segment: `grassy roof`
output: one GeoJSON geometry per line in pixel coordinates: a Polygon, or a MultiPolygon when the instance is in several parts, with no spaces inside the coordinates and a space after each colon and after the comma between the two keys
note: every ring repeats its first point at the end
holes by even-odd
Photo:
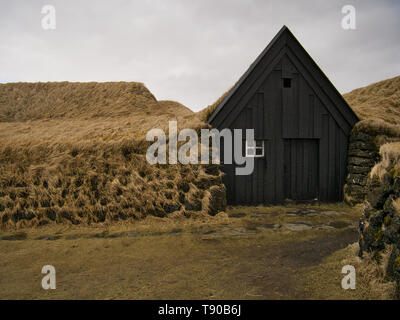
{"type": "Polygon", "coordinates": [[[350,92],[342,95],[361,120],[370,119],[380,119],[391,124],[400,124],[400,76],[398,76],[393,78],[374,83],[364,87],[353,90],[350,92]]]}
{"type": "Polygon", "coordinates": [[[134,82],[82,83],[13,83],[0,85],[0,229],[32,227],[54,222],[64,222],[76,224],[102,223],[107,224],[143,218],[149,215],[174,217],[178,219],[192,215],[203,216],[214,212],[211,192],[223,188],[219,170],[210,175],[206,166],[160,165],[150,165],[146,160],[145,153],[150,143],[144,139],[148,130],[155,128],[167,130],[169,120],[177,120],[179,128],[193,128],[198,129],[207,125],[199,119],[198,115],[178,102],[172,101],[158,101],[143,84],[134,82]],[[196,210],[186,209],[188,203],[196,203],[196,210]]]}

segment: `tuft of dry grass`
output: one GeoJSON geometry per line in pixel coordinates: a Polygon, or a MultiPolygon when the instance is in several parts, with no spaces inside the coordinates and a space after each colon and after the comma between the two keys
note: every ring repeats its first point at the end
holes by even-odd
{"type": "Polygon", "coordinates": [[[386,272],[392,248],[388,246],[378,260],[376,256],[365,252],[363,259],[358,258],[356,255],[359,250],[359,245],[356,243],[348,247],[351,253],[348,258],[343,260],[343,264],[353,265],[357,272],[357,279],[362,281],[364,286],[368,288],[370,299],[376,299],[385,300],[394,299],[396,295],[396,283],[393,281],[386,281],[386,272]]]}
{"type": "Polygon", "coordinates": [[[367,133],[373,136],[384,136],[394,138],[400,138],[400,124],[392,124],[385,121],[381,119],[371,118],[372,119],[367,119],[359,121],[355,126],[353,130],[354,133],[361,132],[367,133]]]}
{"type": "Polygon", "coordinates": [[[354,243],[343,249],[337,251],[327,258],[318,266],[313,266],[302,275],[301,281],[306,288],[310,299],[328,299],[387,300],[395,299],[396,293],[396,283],[391,281],[387,281],[385,272],[391,249],[387,247],[387,252],[382,255],[379,262],[371,254],[366,254],[362,260],[357,256],[359,249],[358,243],[354,243]],[[340,284],[344,276],[341,272],[343,266],[350,265],[354,267],[356,271],[356,290],[343,290],[340,284]],[[336,278],[336,282],[331,280],[336,278]]]}
{"type": "Polygon", "coordinates": [[[389,173],[393,176],[398,176],[400,172],[400,142],[394,142],[392,143],[387,143],[383,144],[380,148],[381,161],[375,165],[372,169],[370,173],[371,178],[378,177],[382,181],[384,175],[389,173]]]}

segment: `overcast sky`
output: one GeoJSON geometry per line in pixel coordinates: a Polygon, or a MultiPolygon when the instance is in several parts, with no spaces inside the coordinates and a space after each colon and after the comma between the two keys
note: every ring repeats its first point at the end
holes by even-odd
{"type": "Polygon", "coordinates": [[[287,25],[340,92],[344,93],[356,88],[400,74],[400,1],[379,0],[373,1],[336,1],[304,0],[300,1],[236,0],[150,0],[76,1],[0,0],[0,82],[36,81],[142,81],[158,99],[176,100],[196,111],[210,104],[235,83],[283,25],[287,25]],[[56,10],[56,30],[43,30],[41,22],[43,15],[40,10],[46,4],[53,5],[56,10]],[[356,8],[356,30],[345,30],[341,27],[342,7],[349,4],[356,8]]]}

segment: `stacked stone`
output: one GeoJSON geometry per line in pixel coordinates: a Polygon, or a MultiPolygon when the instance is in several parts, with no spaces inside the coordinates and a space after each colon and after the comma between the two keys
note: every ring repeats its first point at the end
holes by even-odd
{"type": "Polygon", "coordinates": [[[362,257],[365,252],[374,253],[376,257],[380,257],[384,253],[390,253],[389,261],[386,272],[386,279],[392,281],[396,281],[399,288],[400,278],[400,216],[394,205],[394,201],[400,197],[400,177],[396,175],[390,173],[384,175],[382,181],[376,178],[372,179],[368,179],[367,186],[369,191],[366,198],[362,217],[359,224],[359,241],[360,249],[359,256],[362,257]]]}
{"type": "Polygon", "coordinates": [[[366,187],[367,179],[368,175],[375,163],[379,161],[379,148],[375,145],[374,140],[375,137],[363,132],[353,132],[350,137],[348,155],[348,161],[346,183],[344,187],[344,197],[345,201],[352,205],[363,202],[368,191],[366,187]]]}

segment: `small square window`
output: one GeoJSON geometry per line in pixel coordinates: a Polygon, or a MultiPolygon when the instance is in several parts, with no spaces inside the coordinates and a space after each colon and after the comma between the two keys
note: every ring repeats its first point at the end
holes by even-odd
{"type": "Polygon", "coordinates": [[[291,88],[291,78],[283,78],[283,87],[286,88],[291,88]]]}
{"type": "Polygon", "coordinates": [[[245,148],[245,156],[248,157],[264,157],[264,141],[262,140],[256,140],[252,142],[250,142],[246,141],[245,148]]]}
{"type": "Polygon", "coordinates": [[[263,146],[259,148],[256,148],[255,151],[256,152],[255,156],[262,157],[264,156],[264,150],[263,146]]]}

